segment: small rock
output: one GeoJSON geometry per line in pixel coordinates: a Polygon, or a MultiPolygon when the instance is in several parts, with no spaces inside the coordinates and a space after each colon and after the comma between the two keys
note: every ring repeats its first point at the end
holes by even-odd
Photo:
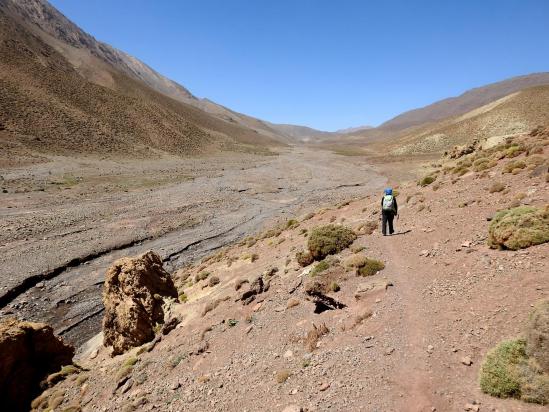
{"type": "Polygon", "coordinates": [[[277,312],[282,312],[286,309],[282,306],[278,306],[274,308],[274,311],[277,312]]]}
{"type": "Polygon", "coordinates": [[[465,403],[464,409],[465,411],[469,411],[478,412],[480,409],[479,405],[468,403],[466,405],[465,403]]]}
{"type": "Polygon", "coordinates": [[[434,347],[433,345],[428,345],[427,350],[427,351],[429,354],[433,353],[434,347]]]}
{"type": "Polygon", "coordinates": [[[281,411],[284,412],[302,412],[303,410],[302,408],[296,405],[290,405],[286,407],[281,411]]]}
{"type": "Polygon", "coordinates": [[[387,347],[384,353],[386,356],[390,355],[396,350],[392,347],[388,347],[388,349],[387,347]]]}
{"type": "Polygon", "coordinates": [[[327,382],[325,383],[324,383],[320,386],[319,390],[321,391],[325,391],[329,388],[331,384],[327,382]]]}
{"type": "Polygon", "coordinates": [[[255,305],[254,306],[252,309],[255,313],[256,312],[261,308],[262,304],[261,302],[259,303],[258,303],[255,305]]]}
{"type": "Polygon", "coordinates": [[[171,390],[176,390],[181,387],[181,382],[180,384],[179,380],[175,380],[177,381],[174,381],[170,387],[171,390]]]}
{"type": "Polygon", "coordinates": [[[246,328],[245,333],[247,334],[253,329],[253,325],[250,325],[246,328]]]}
{"type": "Polygon", "coordinates": [[[293,357],[293,352],[291,350],[287,350],[284,354],[283,357],[285,358],[289,358],[293,357]]]}
{"type": "Polygon", "coordinates": [[[469,356],[465,356],[461,358],[461,363],[467,366],[469,366],[473,363],[470,357],[469,356]]]}

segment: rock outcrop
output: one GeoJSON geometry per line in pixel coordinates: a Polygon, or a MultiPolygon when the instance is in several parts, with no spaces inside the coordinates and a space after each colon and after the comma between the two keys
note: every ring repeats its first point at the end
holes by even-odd
{"type": "Polygon", "coordinates": [[[113,355],[120,354],[133,347],[139,346],[154,339],[155,335],[155,325],[164,323],[164,310],[163,305],[165,297],[177,299],[177,291],[169,273],[164,270],[161,259],[156,253],[149,251],[138,257],[128,257],[117,260],[107,272],[104,286],[103,297],[105,308],[105,315],[103,321],[104,345],[113,347],[113,355]]]}
{"type": "Polygon", "coordinates": [[[40,382],[50,374],[56,372],[64,365],[71,364],[74,353],[74,348],[64,342],[53,334],[53,329],[48,325],[42,323],[22,322],[12,318],[6,318],[0,324],[0,398],[2,402],[1,409],[7,411],[29,411],[32,399],[40,393],[40,382]]]}

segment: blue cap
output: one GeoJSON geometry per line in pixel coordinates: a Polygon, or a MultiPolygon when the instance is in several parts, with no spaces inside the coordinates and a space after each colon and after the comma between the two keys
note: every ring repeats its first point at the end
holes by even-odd
{"type": "Polygon", "coordinates": [[[388,195],[392,195],[393,190],[391,189],[393,188],[386,188],[385,190],[385,194],[388,195]]]}

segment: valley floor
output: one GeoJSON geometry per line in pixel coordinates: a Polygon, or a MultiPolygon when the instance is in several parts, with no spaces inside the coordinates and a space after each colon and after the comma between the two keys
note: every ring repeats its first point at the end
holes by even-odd
{"type": "Polygon", "coordinates": [[[101,346],[101,335],[89,343],[77,362],[89,370],[73,375],[44,396],[64,396],[64,405],[78,405],[85,411],[137,410],[188,411],[476,411],[543,411],[546,407],[510,399],[493,398],[481,392],[478,381],[479,369],[488,350],[503,340],[521,335],[532,305],[549,291],[549,243],[518,251],[493,250],[486,245],[488,218],[520,197],[522,204],[541,205],[549,203],[549,193],[544,175],[529,177],[527,172],[502,175],[499,168],[482,175],[473,171],[458,178],[441,174],[437,180],[438,191],[410,184],[399,187],[400,215],[395,236],[382,237],[378,229],[370,235],[360,227],[379,218],[379,195],[356,196],[354,201],[319,210],[289,228],[227,247],[218,253],[174,274],[178,286],[191,278],[190,286],[184,286],[188,302],[174,305],[171,310],[183,321],[149,351],[137,348],[121,356],[111,357],[108,349],[101,346]],[[294,255],[306,246],[308,230],[330,222],[341,223],[360,233],[352,247],[338,254],[333,262],[341,290],[329,294],[346,307],[314,314],[315,306],[304,290],[313,266],[301,268],[294,255]],[[271,273],[270,288],[248,305],[243,305],[234,286],[242,279],[252,280],[264,273],[271,273]],[[345,264],[356,252],[385,262],[385,269],[370,277],[358,277],[345,264]],[[307,332],[324,323],[329,331],[310,346],[307,332]],[[220,284],[208,287],[208,281],[194,278],[205,271],[220,278],[220,284]],[[506,190],[490,194],[490,186],[504,177],[506,190]]]}
{"type": "Polygon", "coordinates": [[[174,270],[222,246],[260,229],[266,222],[353,196],[366,194],[381,188],[386,179],[358,158],[336,155],[328,151],[294,147],[281,151],[277,156],[256,156],[232,153],[222,156],[184,159],[178,158],[164,158],[154,161],[108,160],[54,157],[48,162],[23,167],[0,170],[0,242],[0,305],[3,315],[17,314],[21,318],[49,323],[67,340],[79,345],[99,331],[103,308],[100,297],[104,272],[114,259],[152,249],[160,253],[169,269],[174,270]]]}

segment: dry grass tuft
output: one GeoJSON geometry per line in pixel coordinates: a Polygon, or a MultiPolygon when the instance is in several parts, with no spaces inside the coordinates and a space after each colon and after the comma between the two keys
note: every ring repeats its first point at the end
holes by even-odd
{"type": "Polygon", "coordinates": [[[313,263],[314,259],[311,253],[303,251],[300,251],[296,253],[296,259],[298,263],[301,267],[305,267],[313,263]]]}
{"type": "Polygon", "coordinates": [[[313,352],[317,348],[317,344],[320,338],[321,337],[329,333],[329,330],[324,323],[318,327],[313,324],[313,328],[308,332],[304,342],[306,348],[309,352],[313,352]]]}
{"type": "Polygon", "coordinates": [[[291,375],[291,371],[287,369],[282,369],[276,373],[276,382],[280,384],[281,384],[287,381],[287,380],[291,375]]]}
{"type": "Polygon", "coordinates": [[[495,182],[490,186],[489,191],[490,193],[494,193],[503,191],[505,189],[505,185],[503,183],[499,182],[495,182]]]}

